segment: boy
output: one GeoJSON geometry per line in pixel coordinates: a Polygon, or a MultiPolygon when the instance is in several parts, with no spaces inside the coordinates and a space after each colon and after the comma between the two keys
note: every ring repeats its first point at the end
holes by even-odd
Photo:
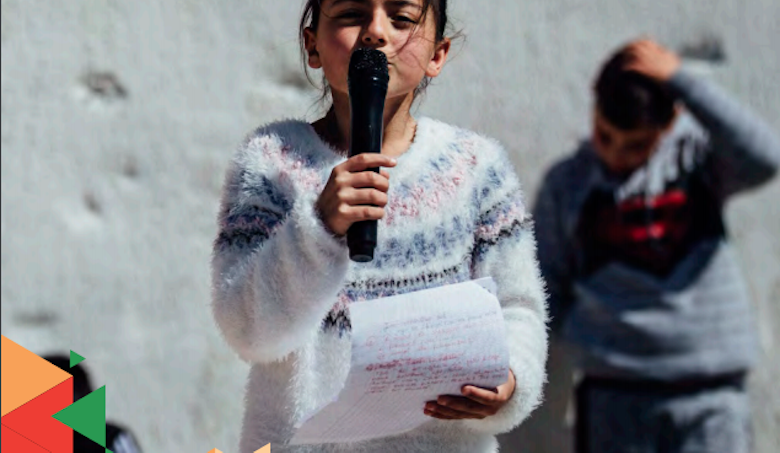
{"type": "Polygon", "coordinates": [[[757,347],[746,289],[724,228],[723,209],[728,197],[771,180],[780,162],[780,142],[766,124],[742,108],[714,85],[680,70],[680,58],[651,40],[640,40],[623,47],[604,65],[595,85],[596,102],[593,137],[546,175],[535,208],[539,261],[548,286],[553,327],[576,349],[583,378],[577,390],[577,446],[579,453],[642,452],[748,452],[750,443],[749,408],[743,379],[756,358],[757,347]]]}

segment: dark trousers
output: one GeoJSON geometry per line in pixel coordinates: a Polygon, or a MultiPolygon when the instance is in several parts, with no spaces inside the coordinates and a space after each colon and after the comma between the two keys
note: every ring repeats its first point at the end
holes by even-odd
{"type": "Polygon", "coordinates": [[[641,380],[634,381],[585,377],[576,389],[576,411],[575,443],[577,453],[748,453],[752,442],[748,396],[745,390],[745,373],[738,373],[707,379],[670,383],[641,380]]]}

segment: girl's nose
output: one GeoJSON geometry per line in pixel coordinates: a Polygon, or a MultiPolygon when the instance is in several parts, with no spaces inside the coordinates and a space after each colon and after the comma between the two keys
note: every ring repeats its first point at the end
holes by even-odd
{"type": "Polygon", "coordinates": [[[371,46],[375,46],[382,45],[386,44],[386,39],[381,37],[375,37],[377,38],[367,35],[363,37],[363,43],[366,45],[371,46]]]}
{"type": "Polygon", "coordinates": [[[377,47],[383,46],[388,43],[387,30],[387,17],[379,11],[373,15],[371,22],[367,24],[361,40],[364,46],[377,47]]]}

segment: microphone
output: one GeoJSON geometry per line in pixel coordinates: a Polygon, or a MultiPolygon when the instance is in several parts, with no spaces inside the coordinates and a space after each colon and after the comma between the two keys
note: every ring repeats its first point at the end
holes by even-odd
{"type": "MultiPolygon", "coordinates": [[[[385,54],[379,50],[367,48],[358,48],[353,53],[350,60],[348,76],[348,86],[350,102],[350,145],[349,156],[368,152],[381,153],[383,130],[383,117],[385,100],[389,79],[387,58],[385,54]]],[[[373,258],[377,237],[377,220],[368,220],[353,223],[347,232],[347,242],[351,259],[356,262],[370,262],[373,258]]],[[[379,168],[372,168],[367,170],[379,173],[379,168]]]]}

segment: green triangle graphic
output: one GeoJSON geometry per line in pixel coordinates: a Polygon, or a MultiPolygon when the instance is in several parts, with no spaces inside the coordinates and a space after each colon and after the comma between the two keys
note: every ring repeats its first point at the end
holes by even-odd
{"type": "Polygon", "coordinates": [[[85,436],[105,448],[106,439],[105,390],[105,385],[72,404],[64,409],[53,415],[54,418],[74,430],[85,436]]]}
{"type": "Polygon", "coordinates": [[[74,367],[75,366],[81,362],[85,360],[85,358],[83,357],[71,350],[70,353],[70,368],[74,367]]]}

